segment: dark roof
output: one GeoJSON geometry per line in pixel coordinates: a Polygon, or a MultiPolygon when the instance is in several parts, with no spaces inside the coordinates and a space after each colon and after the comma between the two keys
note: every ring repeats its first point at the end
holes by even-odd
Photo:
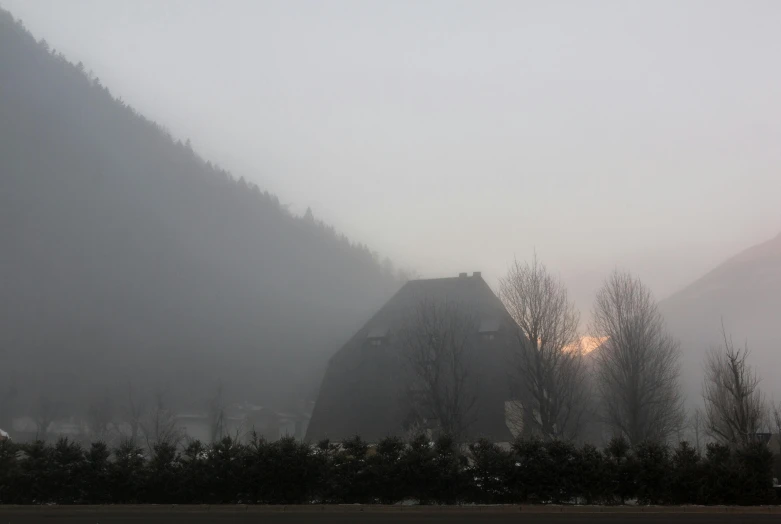
{"type": "Polygon", "coordinates": [[[400,399],[405,379],[399,357],[402,348],[397,333],[416,306],[423,300],[444,301],[457,304],[475,318],[482,331],[497,333],[495,337],[482,337],[475,333],[470,369],[477,381],[478,393],[475,422],[469,430],[469,437],[485,436],[496,441],[508,441],[511,437],[505,423],[504,401],[509,399],[506,373],[507,351],[513,339],[513,322],[503,305],[479,274],[471,276],[409,281],[330,359],[307,432],[307,438],[312,441],[328,438],[337,441],[357,435],[369,441],[376,441],[386,436],[403,434],[403,416],[400,399]],[[380,332],[383,338],[381,344],[371,344],[380,332]]]}

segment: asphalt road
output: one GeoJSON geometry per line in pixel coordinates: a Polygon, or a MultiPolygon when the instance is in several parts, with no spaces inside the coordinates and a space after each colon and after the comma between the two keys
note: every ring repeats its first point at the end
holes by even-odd
{"type": "Polygon", "coordinates": [[[71,524],[124,524],[189,523],[198,524],[225,523],[302,524],[306,523],[339,524],[377,523],[430,524],[450,523],[457,524],[485,523],[494,524],[561,524],[565,523],[614,524],[626,522],[650,524],[703,524],[707,523],[728,524],[779,523],[781,515],[777,513],[729,513],[721,512],[705,513],[639,512],[623,513],[619,512],[601,513],[590,512],[542,513],[518,511],[477,511],[459,510],[419,511],[304,511],[210,510],[181,508],[158,510],[151,508],[125,510],[121,508],[83,510],[64,508],[4,508],[0,505],[0,524],[62,523],[71,524]]]}

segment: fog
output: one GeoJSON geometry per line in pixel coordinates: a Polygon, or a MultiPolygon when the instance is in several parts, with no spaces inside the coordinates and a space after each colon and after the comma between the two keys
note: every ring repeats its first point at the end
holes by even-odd
{"type": "Polygon", "coordinates": [[[190,137],[199,152],[276,194],[298,214],[308,208],[343,232],[429,277],[481,268],[490,280],[499,277],[513,257],[526,258],[535,250],[564,276],[584,309],[606,272],[617,265],[635,270],[662,299],[739,250],[775,235],[781,226],[778,138],[781,134],[780,72],[773,67],[781,41],[776,25],[781,9],[775,2],[589,2],[408,2],[202,1],[4,0],[4,4],[34,32],[76,62],[80,60],[127,102],[181,136],[190,137]]]}
{"type": "Polygon", "coordinates": [[[0,101],[0,156],[3,160],[0,197],[0,244],[2,248],[2,299],[0,303],[0,419],[6,428],[11,418],[45,412],[58,417],[82,416],[106,399],[114,411],[129,410],[130,397],[149,406],[153,397],[163,396],[169,408],[204,413],[221,388],[225,402],[248,402],[269,408],[304,410],[316,394],[323,364],[347,334],[355,329],[398,288],[402,278],[389,260],[382,261],[365,246],[354,243],[309,213],[300,218],[287,211],[276,196],[198,156],[189,142],[178,140],[114,97],[100,81],[32,37],[5,12],[0,10],[0,69],[4,72],[0,101]]]}
{"type": "MultiPolygon", "coordinates": [[[[781,44],[778,2],[460,2],[433,0],[427,2],[146,0],[0,0],[34,36],[88,73],[125,105],[168,130],[181,158],[152,143],[152,128],[130,128],[103,97],[98,110],[77,87],[13,62],[24,72],[9,85],[3,117],[25,122],[24,131],[6,133],[6,152],[20,168],[9,196],[19,206],[3,231],[15,254],[10,266],[28,271],[7,286],[30,308],[13,308],[6,299],[6,325],[28,326],[40,343],[51,344],[67,332],[74,347],[87,340],[116,345],[116,328],[124,335],[118,355],[141,343],[147,352],[131,365],[140,371],[180,325],[197,326],[184,339],[204,352],[224,343],[221,333],[233,333],[237,355],[251,355],[259,337],[282,354],[258,386],[249,375],[240,391],[267,397],[312,399],[324,362],[405,280],[393,268],[408,268],[427,278],[478,270],[494,288],[514,258],[528,260],[535,252],[563,279],[581,312],[585,331],[596,291],[613,268],[629,269],[646,283],[659,301],[672,296],[738,252],[776,236],[781,230],[781,100],[781,72],[775,65],[781,44]],[[113,188],[94,181],[116,164],[150,173],[167,164],[177,172],[218,173],[226,185],[207,182],[180,192],[178,178],[159,183],[138,176],[113,188]],[[132,300],[156,305],[141,318],[109,314],[97,329],[91,316],[102,307],[117,308],[104,284],[117,279],[133,291],[126,313],[136,315],[132,300]],[[41,189],[23,176],[36,169],[57,171],[64,154],[70,162],[62,172],[78,177],[90,196],[63,200],[71,186],[54,176],[41,189]],[[55,253],[50,246],[67,231],[101,241],[110,258],[82,265],[93,244],[69,244],[55,253]],[[136,263],[121,267],[130,245],[142,250],[149,268],[168,262],[166,277],[151,283],[136,263]],[[110,212],[119,212],[131,243],[100,221],[110,212]],[[274,380],[278,369],[289,370],[302,360],[307,363],[283,389],[274,380]],[[232,191],[263,201],[237,210],[232,191]],[[77,305],[70,301],[97,281],[97,294],[77,305]],[[82,215],[72,209],[96,199],[104,206],[82,215]],[[160,262],[155,249],[174,246],[172,258],[160,262]],[[56,253],[58,269],[27,264],[47,260],[56,253]],[[39,294],[59,289],[57,298],[43,306],[39,294]],[[35,328],[47,309],[56,322],[35,328]],[[194,212],[197,207],[214,211],[208,218],[194,212]],[[150,322],[160,329],[152,336],[146,331],[150,322]],[[303,329],[293,318],[306,318],[303,329]]],[[[714,308],[694,333],[682,319],[691,306],[668,306],[692,356],[712,342],[696,338],[712,328],[717,337],[720,316],[755,317],[749,308],[714,308]]],[[[774,365],[772,327],[726,318],[740,340],[751,340],[749,329],[761,329],[760,362],[774,365]]],[[[192,372],[212,389],[232,372],[214,355],[209,362],[222,370],[209,376],[208,365],[192,372]]],[[[103,388],[130,381],[126,373],[88,385],[103,388]]],[[[5,334],[8,345],[34,345],[25,333],[5,334]]],[[[773,298],[752,304],[776,319],[773,298]]],[[[691,357],[687,373],[696,373],[698,358],[691,357]]],[[[167,381],[147,376],[149,389],[167,381]]]]}

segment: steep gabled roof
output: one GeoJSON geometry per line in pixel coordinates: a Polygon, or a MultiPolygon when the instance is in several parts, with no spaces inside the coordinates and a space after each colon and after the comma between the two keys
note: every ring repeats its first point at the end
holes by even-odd
{"type": "Polygon", "coordinates": [[[478,397],[475,422],[470,430],[470,436],[486,436],[496,440],[508,440],[510,435],[504,420],[504,401],[508,399],[506,369],[507,350],[512,339],[513,322],[503,305],[479,274],[469,276],[408,281],[330,360],[306,436],[311,441],[327,438],[338,440],[357,435],[372,442],[389,435],[401,435],[404,415],[401,410],[400,399],[405,379],[399,356],[402,349],[398,335],[409,314],[424,300],[453,302],[475,318],[482,331],[496,332],[499,336],[482,338],[476,331],[474,349],[470,369],[477,381],[478,397]]]}

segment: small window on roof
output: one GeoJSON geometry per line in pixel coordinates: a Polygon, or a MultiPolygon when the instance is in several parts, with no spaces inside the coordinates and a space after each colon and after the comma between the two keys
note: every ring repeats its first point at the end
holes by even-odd
{"type": "Polygon", "coordinates": [[[480,323],[478,330],[479,334],[483,340],[494,340],[496,332],[498,332],[500,325],[499,319],[490,318],[492,319],[483,319],[480,323]]]}
{"type": "Polygon", "coordinates": [[[370,345],[376,347],[382,345],[385,339],[387,339],[389,333],[389,329],[384,326],[370,328],[370,329],[367,335],[367,339],[370,345]]]}

